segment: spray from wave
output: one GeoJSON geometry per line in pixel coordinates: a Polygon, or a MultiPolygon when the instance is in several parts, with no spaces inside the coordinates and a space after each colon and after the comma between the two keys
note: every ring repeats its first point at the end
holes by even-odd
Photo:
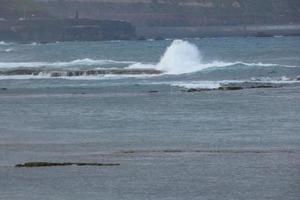
{"type": "Polygon", "coordinates": [[[237,61],[235,62],[229,62],[215,61],[208,63],[204,63],[202,59],[201,53],[197,46],[187,41],[179,40],[174,40],[170,46],[166,50],[164,54],[156,65],[152,64],[135,63],[135,64],[129,66],[129,68],[153,68],[161,71],[167,74],[179,75],[180,74],[192,73],[208,69],[230,67],[238,65],[246,66],[251,67],[298,67],[296,66],[285,65],[262,63],[249,63],[237,61]]]}
{"type": "Polygon", "coordinates": [[[159,70],[168,72],[170,74],[175,74],[188,73],[201,70],[201,66],[200,66],[202,58],[199,50],[196,45],[190,43],[186,41],[178,40],[174,40],[172,44],[167,49],[163,56],[162,56],[160,61],[157,65],[156,68],[159,70]]]}

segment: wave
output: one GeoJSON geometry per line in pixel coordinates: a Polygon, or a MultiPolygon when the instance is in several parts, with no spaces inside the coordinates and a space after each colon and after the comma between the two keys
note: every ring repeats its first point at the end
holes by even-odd
{"type": "MultiPolygon", "coordinates": [[[[201,53],[197,46],[187,41],[181,40],[174,40],[169,47],[168,47],[158,63],[144,63],[132,61],[121,61],[106,59],[100,60],[96,60],[88,58],[72,60],[73,61],[55,62],[0,62],[0,69],[13,69],[30,68],[39,69],[38,73],[45,71],[45,67],[48,71],[51,70],[57,70],[64,71],[61,73],[69,73],[70,68],[75,69],[78,67],[89,67],[90,70],[97,70],[104,65],[123,64],[129,66],[125,68],[125,69],[139,70],[144,69],[149,69],[159,71],[161,75],[165,74],[176,75],[199,72],[205,70],[213,70],[221,68],[231,68],[236,66],[259,67],[289,67],[294,68],[299,66],[286,65],[267,63],[250,63],[239,61],[232,62],[214,61],[207,63],[203,62],[201,53]]],[[[6,50],[10,51],[13,49],[8,49],[6,50]]],[[[124,69],[124,68],[119,68],[120,70],[124,69]]],[[[89,75],[95,75],[94,73],[89,75]]],[[[85,76],[84,72],[82,75],[85,76]]],[[[36,72],[33,73],[37,74],[36,72]]]]}
{"type": "Polygon", "coordinates": [[[197,46],[193,44],[186,41],[180,40],[174,40],[170,46],[166,50],[164,54],[161,58],[157,64],[137,63],[131,65],[127,68],[153,68],[162,71],[166,74],[171,74],[176,75],[190,73],[198,72],[204,70],[220,68],[231,67],[238,65],[246,66],[251,67],[289,67],[293,68],[298,66],[264,63],[250,63],[238,61],[232,62],[212,61],[214,62],[204,63],[202,59],[201,53],[197,46]]]}
{"type": "Polygon", "coordinates": [[[52,67],[57,68],[61,67],[80,66],[97,66],[113,64],[132,64],[137,62],[129,61],[125,61],[105,60],[95,60],[87,58],[83,59],[79,59],[67,62],[0,62],[0,68],[23,68],[21,67],[27,68],[31,68],[48,67],[52,67]]]}

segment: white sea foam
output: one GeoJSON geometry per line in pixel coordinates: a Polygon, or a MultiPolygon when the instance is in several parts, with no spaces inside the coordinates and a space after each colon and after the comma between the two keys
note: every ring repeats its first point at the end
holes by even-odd
{"type": "Polygon", "coordinates": [[[132,64],[136,62],[130,61],[125,61],[105,60],[95,60],[87,58],[83,59],[79,59],[67,62],[0,62],[0,68],[18,68],[23,67],[27,68],[46,67],[60,67],[79,66],[92,66],[97,65],[97,66],[101,65],[118,64],[132,64]]]}
{"type": "Polygon", "coordinates": [[[0,41],[0,45],[5,45],[6,46],[11,44],[3,41],[0,41]]]}
{"type": "Polygon", "coordinates": [[[9,48],[4,50],[6,53],[12,52],[14,50],[12,48],[9,48]]]}
{"type": "Polygon", "coordinates": [[[221,87],[221,83],[220,82],[210,81],[203,81],[199,82],[180,82],[170,83],[171,86],[181,87],[183,88],[190,89],[194,88],[201,89],[217,89],[221,87]]]}
{"type": "Polygon", "coordinates": [[[34,43],[30,43],[29,45],[34,46],[36,46],[40,44],[36,42],[32,42],[34,43]]]}

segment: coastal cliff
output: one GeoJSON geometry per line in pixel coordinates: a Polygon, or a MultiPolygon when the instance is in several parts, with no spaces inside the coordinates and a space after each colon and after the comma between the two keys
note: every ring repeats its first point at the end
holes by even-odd
{"type": "Polygon", "coordinates": [[[79,18],[78,12],[73,13],[73,17],[66,17],[60,18],[50,13],[49,7],[45,6],[34,0],[0,0],[0,41],[15,41],[23,43],[34,42],[41,42],[43,43],[61,41],[86,41],[109,40],[128,40],[136,38],[135,27],[130,23],[118,20],[108,20],[86,19],[79,18]]]}
{"type": "Polygon", "coordinates": [[[300,31],[299,27],[300,21],[300,0],[198,0],[35,0],[39,6],[43,7],[52,15],[59,18],[71,18],[77,11],[82,18],[100,19],[121,20],[127,21],[136,26],[137,35],[149,38],[159,38],[166,37],[170,38],[189,37],[200,37],[233,36],[237,35],[241,36],[272,35],[299,35],[300,31]]]}
{"type": "MultiPolygon", "coordinates": [[[[82,19],[107,20],[127,22],[135,26],[138,37],[143,38],[169,38],[190,37],[243,36],[291,35],[300,35],[300,0],[191,0],[0,0],[0,20],[15,19],[35,19],[39,18],[66,19],[72,19],[76,16],[82,19]]],[[[109,35],[107,33],[108,39],[111,39],[109,35]]],[[[133,37],[121,37],[120,38],[130,38],[133,37]]],[[[115,36],[111,38],[119,38],[115,36]]]]}
{"type": "Polygon", "coordinates": [[[63,18],[71,18],[77,10],[82,18],[123,20],[128,21],[137,26],[213,26],[253,24],[288,24],[300,22],[300,0],[209,0],[35,0],[39,6],[43,7],[50,13],[56,17],[63,18]]]}
{"type": "Polygon", "coordinates": [[[0,40],[9,41],[16,41],[24,43],[33,42],[39,42],[44,43],[60,41],[88,41],[111,40],[127,40],[135,38],[135,28],[129,23],[118,21],[101,20],[81,19],[33,19],[29,20],[10,20],[0,21],[0,40]]]}

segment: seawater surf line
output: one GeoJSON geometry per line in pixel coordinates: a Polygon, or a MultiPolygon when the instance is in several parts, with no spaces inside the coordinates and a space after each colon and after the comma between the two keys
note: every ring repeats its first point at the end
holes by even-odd
{"type": "Polygon", "coordinates": [[[59,69],[63,72],[65,67],[81,67],[88,66],[97,67],[105,65],[116,64],[128,64],[129,66],[124,69],[152,69],[161,71],[163,76],[165,74],[177,75],[198,72],[204,70],[213,70],[217,68],[222,68],[231,67],[237,65],[242,65],[252,67],[290,67],[294,68],[299,66],[264,63],[250,63],[238,61],[234,62],[229,62],[215,61],[208,63],[204,63],[202,59],[201,53],[199,49],[196,45],[184,40],[174,40],[161,57],[160,61],[156,64],[150,63],[142,63],[134,61],[120,61],[107,59],[99,60],[95,60],[88,58],[73,60],[72,61],[56,62],[0,62],[0,69],[29,68],[45,68],[50,67],[54,69],[59,69]]]}
{"type": "Polygon", "coordinates": [[[92,65],[99,66],[113,64],[133,64],[137,62],[133,61],[121,61],[105,59],[101,60],[94,60],[89,58],[86,58],[82,59],[78,59],[70,61],[58,62],[0,62],[0,68],[22,68],[20,67],[29,68],[48,67],[52,67],[56,68],[63,67],[82,66],[94,66],[92,65]]]}

